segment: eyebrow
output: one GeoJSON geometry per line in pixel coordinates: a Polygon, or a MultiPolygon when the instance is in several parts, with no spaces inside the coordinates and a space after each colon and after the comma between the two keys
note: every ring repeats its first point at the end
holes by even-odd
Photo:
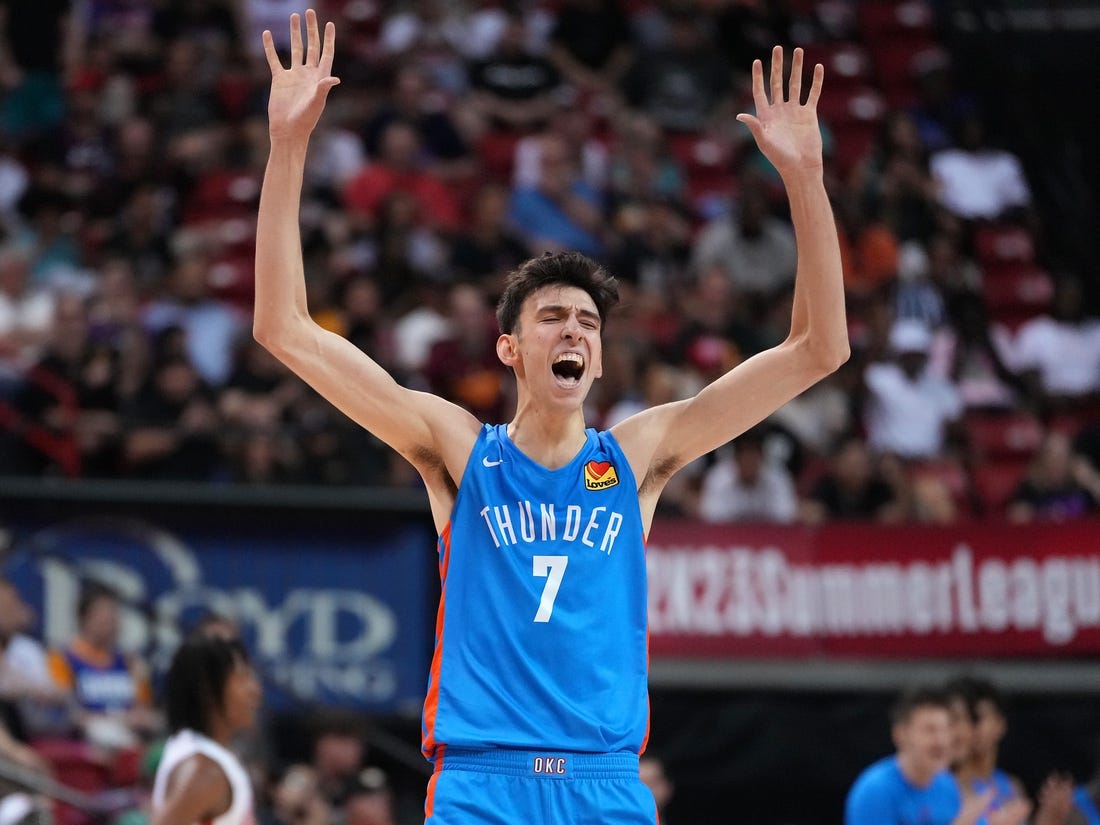
{"type": "MultiPolygon", "coordinates": [[[[570,312],[574,307],[556,304],[540,306],[536,308],[536,314],[570,312]]],[[[598,324],[603,322],[598,312],[592,310],[581,308],[576,309],[578,315],[584,317],[595,320],[598,324]]]]}

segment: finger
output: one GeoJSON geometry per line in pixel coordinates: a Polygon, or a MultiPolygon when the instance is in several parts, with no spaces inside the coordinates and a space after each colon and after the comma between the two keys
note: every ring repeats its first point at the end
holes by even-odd
{"type": "Polygon", "coordinates": [[[262,39],[265,55],[270,69],[273,75],[283,70],[282,66],[275,47],[272,34],[269,30],[265,30],[262,34],[262,39]]]}
{"type": "Polygon", "coordinates": [[[785,100],[783,92],[783,52],[782,47],[777,45],[773,49],[771,63],[770,83],[771,87],[771,99],[773,104],[781,103],[785,100]]]}
{"type": "Polygon", "coordinates": [[[753,61],[752,70],[752,89],[755,106],[758,114],[766,109],[767,105],[767,100],[764,89],[763,78],[763,68],[761,60],[757,59],[753,61]]]}
{"type": "Polygon", "coordinates": [[[290,19],[291,55],[290,68],[292,69],[301,64],[303,60],[303,44],[301,30],[301,21],[299,13],[292,13],[290,19]]]}
{"type": "Polygon", "coordinates": [[[814,66],[814,74],[812,84],[807,98],[806,105],[810,107],[816,108],[822,89],[824,74],[824,66],[819,63],[814,66]]]}
{"type": "Polygon", "coordinates": [[[319,66],[322,71],[325,75],[330,75],[334,56],[335,32],[335,24],[330,20],[325,26],[324,39],[324,45],[321,55],[319,66]]]}
{"type": "Polygon", "coordinates": [[[789,85],[789,100],[794,103],[801,104],[802,71],[803,71],[803,49],[797,48],[793,51],[789,85]]]}
{"type": "Polygon", "coordinates": [[[316,12],[312,9],[307,9],[306,14],[307,49],[305,59],[306,66],[317,66],[319,62],[321,50],[320,43],[320,36],[317,21],[316,12]]]}
{"type": "Polygon", "coordinates": [[[750,131],[758,143],[762,125],[758,118],[750,114],[743,113],[736,115],[736,120],[744,124],[750,131]]]}

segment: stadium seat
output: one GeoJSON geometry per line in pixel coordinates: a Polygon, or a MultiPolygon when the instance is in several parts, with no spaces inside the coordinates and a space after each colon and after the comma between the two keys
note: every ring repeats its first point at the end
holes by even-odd
{"type": "Polygon", "coordinates": [[[1028,461],[1014,460],[1006,460],[983,462],[972,471],[972,478],[976,494],[984,506],[987,516],[1003,515],[1008,504],[1027,469],[1028,461]]]}
{"type": "Polygon", "coordinates": [[[930,5],[922,0],[874,0],[857,4],[857,18],[859,27],[865,41],[873,45],[877,41],[908,36],[921,36],[929,40],[934,40],[934,14],[930,5]]]}
{"type": "Polygon", "coordinates": [[[996,267],[1003,264],[1033,264],[1035,259],[1035,244],[1031,232],[1020,225],[987,224],[976,228],[974,235],[974,252],[979,263],[985,267],[996,267]]]}
{"type": "Polygon", "coordinates": [[[1053,281],[1047,272],[1031,264],[986,268],[983,283],[983,293],[991,319],[1014,329],[1028,319],[1043,314],[1049,310],[1053,295],[1053,281]]]}
{"type": "Polygon", "coordinates": [[[809,68],[820,62],[824,67],[831,95],[840,89],[855,86],[867,86],[871,81],[871,62],[869,54],[860,44],[852,42],[833,42],[827,43],[811,44],[805,47],[805,65],[809,68]]]}

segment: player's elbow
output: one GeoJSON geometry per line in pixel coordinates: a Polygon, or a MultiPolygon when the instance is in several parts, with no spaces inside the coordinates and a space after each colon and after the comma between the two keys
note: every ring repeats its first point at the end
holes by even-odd
{"type": "Polygon", "coordinates": [[[800,355],[800,360],[820,379],[838,370],[850,358],[851,352],[849,343],[846,335],[833,337],[805,335],[795,342],[800,355]]]}

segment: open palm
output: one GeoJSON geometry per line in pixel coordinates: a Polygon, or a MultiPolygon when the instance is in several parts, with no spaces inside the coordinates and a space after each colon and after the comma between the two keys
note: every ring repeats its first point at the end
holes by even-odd
{"type": "Polygon", "coordinates": [[[752,133],[760,150],[783,176],[807,168],[820,168],[822,164],[822,142],[816,108],[823,82],[824,70],[821,64],[815,65],[812,83],[805,104],[801,104],[803,60],[802,49],[796,48],[793,54],[788,96],[784,96],[783,79],[783,48],[777,45],[772,52],[770,79],[770,102],[764,86],[762,61],[755,59],[752,69],[753,91],[756,115],[740,114],[736,118],[747,125],[752,133]]]}
{"type": "Polygon", "coordinates": [[[300,16],[295,13],[290,16],[291,56],[289,69],[284,69],[277,54],[270,31],[263,31],[263,45],[272,76],[268,110],[271,139],[295,138],[306,139],[315,127],[323,110],[329,90],[341,81],[331,75],[335,36],[335,26],[331,21],[325,26],[323,47],[315,11],[309,8],[306,12],[306,43],[303,49],[300,16]]]}

